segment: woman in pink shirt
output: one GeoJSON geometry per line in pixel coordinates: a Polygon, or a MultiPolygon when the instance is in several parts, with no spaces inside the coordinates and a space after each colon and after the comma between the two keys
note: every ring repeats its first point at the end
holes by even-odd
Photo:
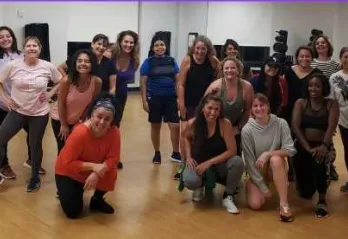
{"type": "Polygon", "coordinates": [[[42,141],[48,120],[50,111],[48,100],[54,93],[57,89],[56,85],[51,91],[47,93],[47,84],[50,80],[56,84],[61,80],[61,75],[57,69],[52,63],[39,59],[40,52],[42,47],[40,41],[35,37],[27,37],[24,43],[24,59],[17,59],[10,62],[0,71],[0,96],[5,105],[10,110],[0,127],[0,163],[4,158],[4,149],[11,138],[21,130],[24,125],[28,124],[29,132],[29,144],[31,149],[31,153],[32,176],[27,185],[27,191],[31,192],[39,188],[41,184],[39,176],[39,170],[42,160],[42,141]],[[11,94],[9,95],[4,89],[5,82],[11,84],[11,94]]]}
{"type": "Polygon", "coordinates": [[[86,117],[86,110],[88,106],[92,101],[100,92],[102,84],[102,80],[96,76],[97,59],[93,52],[89,50],[79,50],[72,56],[72,67],[68,75],[64,76],[59,86],[58,101],[54,103],[51,109],[51,123],[57,143],[58,155],[65,143],[65,142],[73,127],[77,123],[84,120],[86,117]]]}

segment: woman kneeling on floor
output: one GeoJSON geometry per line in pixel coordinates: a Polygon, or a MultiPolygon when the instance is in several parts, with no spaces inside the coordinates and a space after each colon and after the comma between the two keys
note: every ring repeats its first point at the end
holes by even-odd
{"type": "Polygon", "coordinates": [[[120,133],[118,128],[114,125],[115,119],[118,113],[109,98],[104,97],[97,100],[92,106],[89,118],[86,122],[76,126],[67,140],[56,161],[55,172],[56,170],[56,184],[58,189],[59,199],[63,210],[67,217],[72,218],[77,218],[83,210],[83,196],[84,190],[96,190],[90,201],[90,209],[109,214],[114,213],[114,209],[103,199],[105,193],[114,189],[117,176],[117,166],[120,156],[120,133]]]}
{"type": "Polygon", "coordinates": [[[288,182],[287,175],[288,167],[287,158],[294,156],[296,152],[292,138],[291,139],[290,129],[286,121],[270,113],[270,106],[267,97],[259,93],[255,95],[252,105],[251,112],[252,116],[242,130],[242,148],[248,172],[250,176],[246,186],[247,200],[249,207],[255,210],[260,209],[267,199],[272,196],[268,184],[272,177],[280,199],[280,220],[286,222],[291,222],[293,219],[288,202],[288,182]]]}
{"type": "Polygon", "coordinates": [[[201,103],[197,109],[196,117],[188,121],[188,126],[185,133],[185,148],[187,159],[186,166],[182,174],[182,179],[183,186],[191,190],[194,190],[192,200],[197,202],[203,199],[203,186],[207,189],[208,184],[211,185],[215,182],[219,182],[226,185],[222,203],[229,213],[237,214],[239,211],[234,203],[233,196],[239,183],[244,171],[244,165],[241,157],[237,156],[236,144],[233,129],[230,121],[223,117],[223,101],[217,96],[209,94],[202,99],[201,103]]]}

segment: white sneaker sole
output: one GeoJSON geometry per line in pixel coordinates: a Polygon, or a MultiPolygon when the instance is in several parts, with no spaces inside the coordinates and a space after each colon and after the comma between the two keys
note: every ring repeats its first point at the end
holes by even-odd
{"type": "Polygon", "coordinates": [[[182,160],[179,160],[175,158],[171,157],[170,160],[173,162],[178,163],[182,163],[182,160]]]}

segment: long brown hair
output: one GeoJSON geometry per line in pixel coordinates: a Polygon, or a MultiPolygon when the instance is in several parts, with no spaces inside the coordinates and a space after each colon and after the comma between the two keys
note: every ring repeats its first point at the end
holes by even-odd
{"type": "Polygon", "coordinates": [[[117,59],[121,54],[122,50],[121,47],[121,43],[124,37],[126,36],[130,36],[133,38],[134,42],[134,47],[131,53],[131,58],[134,60],[135,66],[139,66],[140,62],[140,49],[139,38],[138,34],[133,31],[129,30],[127,30],[119,33],[117,37],[116,44],[115,43],[112,53],[113,51],[113,56],[117,59]]]}

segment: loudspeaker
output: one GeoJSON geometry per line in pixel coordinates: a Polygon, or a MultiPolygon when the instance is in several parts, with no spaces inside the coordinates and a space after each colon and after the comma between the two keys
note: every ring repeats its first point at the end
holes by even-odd
{"type": "Polygon", "coordinates": [[[42,47],[41,53],[39,58],[48,61],[50,61],[50,55],[49,36],[49,25],[46,23],[32,23],[30,24],[25,25],[24,29],[25,31],[25,37],[31,36],[35,36],[36,37],[40,40],[42,47]]]}

